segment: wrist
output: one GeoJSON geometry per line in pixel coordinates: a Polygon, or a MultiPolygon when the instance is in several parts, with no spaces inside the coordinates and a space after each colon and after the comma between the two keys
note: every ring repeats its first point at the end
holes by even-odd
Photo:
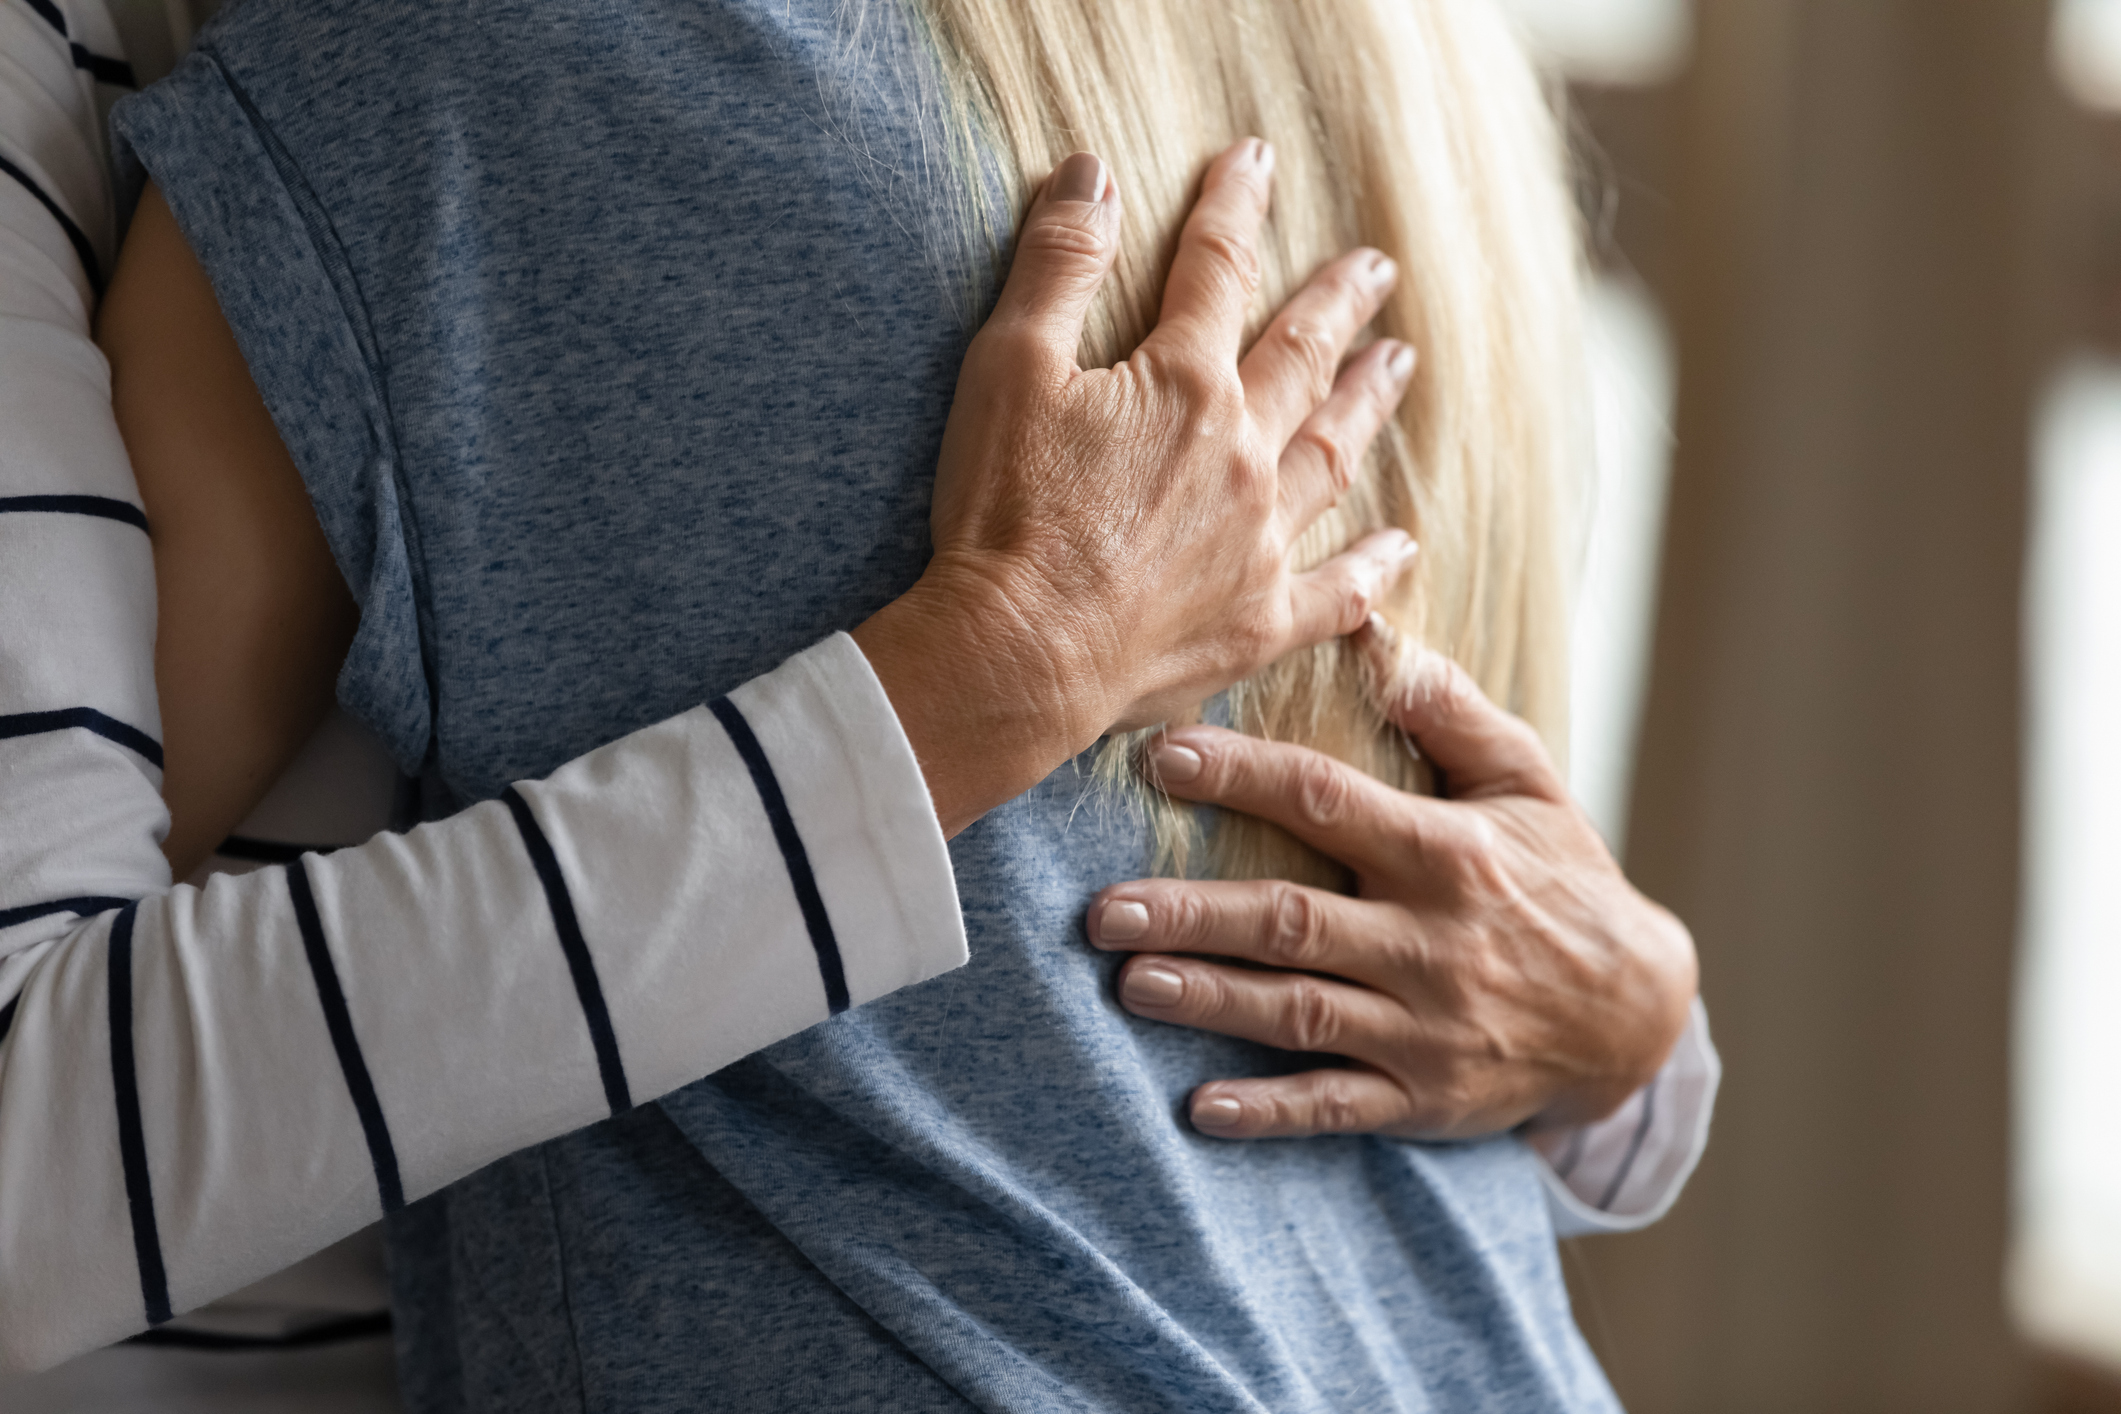
{"type": "Polygon", "coordinates": [[[854,630],[852,636],[871,663],[916,754],[945,834],[953,836],[989,810],[1028,789],[1103,733],[1107,708],[1095,673],[1069,633],[1031,620],[1020,605],[1038,600],[1026,595],[1003,574],[949,563],[939,557],[913,587],[854,630]]]}
{"type": "Polygon", "coordinates": [[[1628,983],[1605,1031],[1611,1047],[1603,1065],[1585,1070],[1540,1113],[1529,1122],[1533,1129],[1564,1128],[1602,1121],[1613,1114],[1663,1070],[1688,1025],[1698,986],[1698,966],[1690,932],[1673,914],[1636,894],[1640,905],[1631,921],[1628,983]]]}

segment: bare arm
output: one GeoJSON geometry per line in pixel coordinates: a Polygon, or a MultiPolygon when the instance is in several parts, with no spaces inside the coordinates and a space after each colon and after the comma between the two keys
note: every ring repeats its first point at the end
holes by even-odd
{"type": "Polygon", "coordinates": [[[150,184],[143,196],[98,318],[97,339],[112,367],[112,398],[151,527],[158,611],[155,669],[161,702],[166,764],[163,791],[173,821],[163,847],[177,879],[189,875],[249,811],[316,728],[332,704],[336,675],[358,622],[358,610],[332,558],[303,483],[276,430],[203,272],[159,192],[150,184]]]}

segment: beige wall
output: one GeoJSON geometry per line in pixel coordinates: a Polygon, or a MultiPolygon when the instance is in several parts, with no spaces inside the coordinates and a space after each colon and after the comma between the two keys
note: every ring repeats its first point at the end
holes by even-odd
{"type": "Polygon", "coordinates": [[[2030,398],[2053,324],[2043,306],[2042,147],[2053,120],[2044,67],[2044,5],[2022,0],[1703,0],[1691,69],[1667,92],[1583,97],[1586,126],[1604,144],[1620,202],[1613,252],[1638,266],[1672,314],[1680,353],[1677,447],[1657,650],[1629,846],[1631,871],[1694,926],[1727,1080],[1709,1157],[1674,1217],[1648,1235],[1578,1244],[1582,1321],[1636,1411],[1999,1411],[2030,1407],[2025,1367],[2000,1292],[2007,1213],[2007,1055],[2017,854],[2018,601],[2030,398]]]}

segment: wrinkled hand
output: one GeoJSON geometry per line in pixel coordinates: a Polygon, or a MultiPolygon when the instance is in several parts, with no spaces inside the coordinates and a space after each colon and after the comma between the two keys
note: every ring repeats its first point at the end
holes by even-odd
{"type": "Polygon", "coordinates": [[[1276,1078],[1216,1080],[1195,1090],[1189,1113],[1203,1133],[1236,1138],[1367,1132],[1428,1139],[1475,1137],[1527,1122],[1574,1124],[1603,1119],[1657,1072],[1683,1029],[1697,980],[1692,941],[1682,923],[1632,888],[1566,788],[1532,728],[1491,704],[1460,667],[1438,653],[1417,649],[1401,664],[1391,630],[1374,618],[1356,637],[1386,683],[1385,711],[1443,774],[1448,800],[1403,793],[1319,753],[1204,726],[1172,731],[1152,749],[1152,770],[1172,795],[1268,818],[1357,872],[1357,898],[1276,882],[1137,881],[1105,889],[1090,906],[1090,937],[1099,948],[1139,952],[1120,971],[1120,1000],[1136,1014],[1296,1051],[1345,1056],[1347,1065],[1276,1078]],[[1215,957],[1240,959],[1276,970],[1231,966],[1215,957]]]}
{"type": "Polygon", "coordinates": [[[1260,278],[1255,242],[1268,205],[1273,149],[1248,139],[1216,159],[1181,235],[1156,328],[1122,365],[1087,371],[1076,362],[1086,314],[1119,249],[1120,200],[1099,159],[1078,153],[1052,175],[1027,217],[999,303],[968,349],[942,446],[932,516],[935,556],[912,591],[857,631],[920,757],[947,830],[960,820],[965,796],[980,809],[1021,790],[1110,729],[1151,725],[1196,704],[1292,650],[1353,631],[1412,554],[1403,532],[1381,531],[1306,574],[1290,569],[1292,542],[1347,489],[1368,445],[1401,399],[1415,361],[1408,345],[1381,339],[1341,366],[1342,356],[1396,283],[1396,267],[1378,251],[1356,250],[1327,266],[1284,307],[1241,360],[1246,318],[1260,278]]]}

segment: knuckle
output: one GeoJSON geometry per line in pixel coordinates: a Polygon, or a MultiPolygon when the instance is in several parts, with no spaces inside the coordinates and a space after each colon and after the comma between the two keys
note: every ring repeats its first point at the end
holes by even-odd
{"type": "Polygon", "coordinates": [[[1371,584],[1361,575],[1350,575],[1337,589],[1338,616],[1335,626],[1351,632],[1365,620],[1371,608],[1373,596],[1371,584]]]}
{"type": "Polygon", "coordinates": [[[1219,278],[1228,280],[1237,292],[1247,299],[1257,290],[1261,279],[1260,261],[1250,241],[1224,230],[1208,227],[1197,231],[1194,236],[1195,248],[1219,278]]]}
{"type": "Polygon", "coordinates": [[[1169,912],[1170,947],[1181,950],[1198,950],[1211,939],[1214,929],[1213,909],[1206,898],[1195,889],[1183,889],[1172,897],[1169,912]]]}
{"type": "Polygon", "coordinates": [[[1433,1097],[1424,1107],[1423,1130],[1440,1136],[1455,1137],[1467,1134],[1478,1111],[1468,1096],[1461,1092],[1440,1094],[1433,1097]]]}
{"type": "Polygon", "coordinates": [[[1327,473],[1335,492],[1344,492],[1353,485],[1357,473],[1358,459],[1343,437],[1333,430],[1308,425],[1300,429],[1293,440],[1298,448],[1316,460],[1327,473]]]}
{"type": "Polygon", "coordinates": [[[1505,848],[1502,832],[1492,819],[1483,814],[1476,814],[1468,823],[1461,864],[1471,878],[1500,892],[1507,891],[1496,886],[1504,885],[1508,875],[1505,860],[1505,848]]]}
{"type": "Polygon", "coordinates": [[[1143,351],[1152,360],[1147,371],[1177,406],[1184,426],[1198,439],[1217,439],[1227,436],[1243,406],[1243,392],[1234,369],[1221,367],[1216,360],[1189,348],[1178,351],[1143,351]]]}
{"type": "Polygon", "coordinates": [[[1463,951],[1453,959],[1448,969],[1449,981],[1443,990],[1460,1000],[1467,1014],[1464,1020],[1468,1029],[1468,1051],[1492,1060],[1501,1058],[1508,1044],[1492,1026],[1492,1019],[1486,1015],[1496,997],[1507,994],[1516,978],[1511,967],[1493,947],[1474,947],[1463,951]]]}
{"type": "Polygon", "coordinates": [[[1482,1089],[1479,1076],[1469,1064],[1454,1058],[1423,1075],[1418,1086],[1419,1097],[1412,1125],[1421,1133],[1439,1136],[1456,1136],[1467,1132],[1467,1127],[1482,1110],[1482,1089]]]}
{"type": "Polygon", "coordinates": [[[1267,959],[1292,968],[1307,969],[1315,967],[1324,952],[1325,926],[1323,911],[1314,897],[1300,886],[1276,883],[1273,887],[1265,917],[1261,951],[1267,959]]]}
{"type": "Polygon", "coordinates": [[[1487,1095],[1479,1074],[1470,1066],[1451,1066],[1438,1086],[1434,1116],[1437,1128],[1446,1134],[1472,1134],[1478,1127],[1479,1116],[1487,1112],[1487,1095]]]}
{"type": "Polygon", "coordinates": [[[1358,1132],[1364,1127],[1362,1110],[1351,1083],[1343,1074],[1330,1073],[1319,1082],[1313,1097],[1313,1122],[1317,1132],[1341,1134],[1358,1132]]]}
{"type": "Polygon", "coordinates": [[[1450,831],[1433,833],[1426,842],[1429,855],[1461,887],[1501,893],[1497,886],[1508,877],[1503,860],[1503,844],[1500,832],[1492,820],[1483,814],[1467,812],[1450,831]]]}
{"type": "Polygon", "coordinates": [[[1226,1020],[1238,1009],[1238,1000],[1235,992],[1219,969],[1211,966],[1191,966],[1184,969],[1186,985],[1182,1011],[1194,1020],[1205,1023],[1214,1023],[1226,1020]]]}
{"type": "Polygon", "coordinates": [[[1321,285],[1335,302],[1351,312],[1358,313],[1371,303],[1372,287],[1356,275],[1365,258],[1359,253],[1351,253],[1328,267],[1320,278],[1321,285]]]}
{"type": "Polygon", "coordinates": [[[1323,400],[1331,388],[1338,368],[1339,349],[1329,332],[1317,325],[1302,321],[1292,321],[1280,327],[1278,342],[1295,364],[1310,392],[1313,406],[1323,400]]]}
{"type": "Polygon", "coordinates": [[[1324,1053],[1334,1051],[1341,1032],[1340,1018],[1332,997],[1317,980],[1306,977],[1292,978],[1285,1006],[1284,1027],[1291,1051],[1324,1053]]]}
{"type": "MultiPolygon", "coordinates": [[[[1231,495],[1256,512],[1272,506],[1275,500],[1279,479],[1277,470],[1266,457],[1247,450],[1233,457],[1229,470],[1229,487],[1231,495]]],[[[1273,562],[1278,566],[1281,562],[1277,555],[1273,562]]]]}
{"type": "Polygon", "coordinates": [[[1103,232],[1093,225],[1056,213],[1026,226],[1019,240],[1019,269],[1024,256],[1032,257],[1031,269],[1037,274],[1060,273],[1064,275],[1074,273],[1077,268],[1085,268],[1094,272],[1100,270],[1108,246],[1103,232]]]}
{"type": "Polygon", "coordinates": [[[1353,785],[1348,773],[1333,759],[1313,753],[1297,769],[1296,798],[1303,821],[1316,828],[1329,830],[1346,822],[1353,806],[1353,785]]]}
{"type": "Polygon", "coordinates": [[[1289,626],[1285,616],[1272,610],[1264,610],[1246,615],[1237,626],[1232,636],[1235,653],[1246,669],[1245,675],[1280,656],[1283,647],[1289,636],[1289,626]]]}
{"type": "Polygon", "coordinates": [[[1292,1087],[1284,1084],[1266,1087],[1258,1093],[1257,1103],[1265,1133],[1282,1136],[1301,1136],[1315,1131],[1311,1119],[1311,1104],[1308,1096],[1291,1092],[1292,1087]]]}

